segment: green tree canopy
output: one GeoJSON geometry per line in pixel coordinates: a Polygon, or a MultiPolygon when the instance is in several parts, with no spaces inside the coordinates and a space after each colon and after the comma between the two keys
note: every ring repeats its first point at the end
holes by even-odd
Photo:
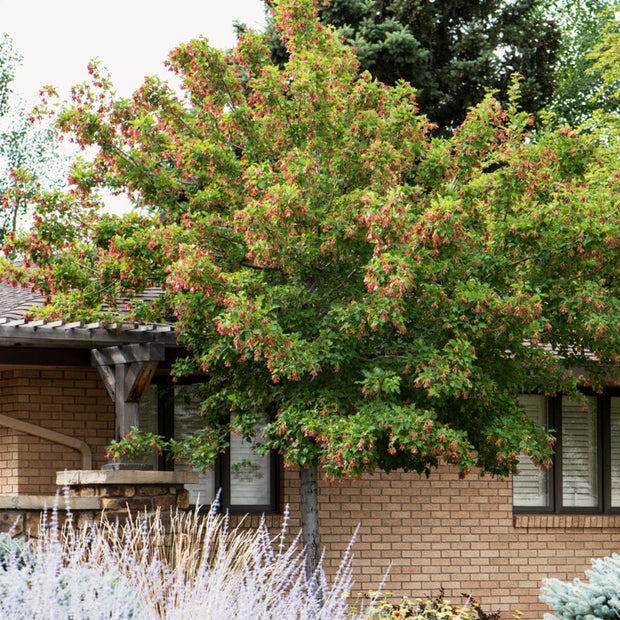
{"type": "MultiPolygon", "coordinates": [[[[554,80],[560,37],[559,27],[545,15],[546,2],[538,0],[462,0],[446,2],[411,0],[331,0],[320,5],[320,16],[324,22],[335,27],[339,35],[355,50],[362,68],[384,83],[394,85],[399,80],[409,81],[417,90],[420,109],[443,130],[450,130],[462,123],[470,107],[482,101],[488,87],[506,93],[514,72],[525,76],[521,86],[522,106],[528,111],[535,112],[550,102],[554,91],[554,80]]],[[[267,29],[274,61],[282,65],[286,59],[286,51],[272,20],[267,29]]]]}
{"type": "Polygon", "coordinates": [[[605,20],[600,37],[588,56],[593,65],[589,69],[591,73],[599,77],[601,86],[599,91],[592,97],[601,107],[603,111],[611,112],[617,120],[620,115],[620,11],[616,11],[612,17],[610,10],[602,14],[605,20]]]}
{"type": "Polygon", "coordinates": [[[608,113],[618,109],[618,99],[614,100],[613,89],[604,76],[604,67],[597,65],[592,57],[594,50],[601,47],[601,39],[609,36],[617,26],[614,21],[614,0],[558,0],[550,4],[549,13],[561,28],[562,35],[556,79],[557,84],[552,102],[549,108],[557,117],[556,122],[576,127],[588,122],[601,113],[608,113]]]}
{"type": "Polygon", "coordinates": [[[21,56],[15,51],[11,39],[6,35],[0,41],[0,197],[5,195],[4,208],[0,210],[0,241],[11,231],[14,231],[29,212],[29,202],[38,185],[47,188],[62,184],[68,168],[68,156],[63,154],[50,122],[31,122],[26,104],[13,94],[11,86],[21,61],[21,56]],[[13,188],[19,188],[19,199],[7,197],[7,192],[13,188]]]}
{"type": "Polygon", "coordinates": [[[107,310],[117,298],[157,284],[164,292],[157,305],[133,307],[137,318],[173,317],[191,356],[178,365],[177,372],[202,372],[205,380],[204,431],[188,454],[198,464],[212,459],[226,443],[230,426],[249,436],[264,415],[270,415],[262,446],[279,451],[286,465],[301,467],[302,474],[320,467],[329,478],[400,469],[428,473],[442,462],[454,463],[464,474],[474,465],[503,476],[515,471],[518,453],[526,452],[542,465],[549,461],[552,435],[530,422],[517,402],[520,392],[574,393],[584,371],[596,385],[615,369],[620,348],[618,177],[609,151],[600,151],[571,130],[531,132],[532,119],[517,109],[518,87],[505,107],[488,94],[450,138],[432,137],[427,118],[418,114],[415,90],[403,82],[390,87],[361,73],[352,49],[318,21],[313,0],[279,0],[275,19],[290,58],[282,69],[273,65],[265,37],[247,32],[231,52],[218,51],[199,38],[171,52],[170,68],[181,79],[181,94],[153,77],[127,99],[115,97],[108,78],[94,65],[92,84],[75,88],[75,101],[58,112],[58,127],[97,155],[74,165],[69,191],[41,193],[32,231],[14,237],[4,250],[29,259],[20,267],[5,261],[5,277],[42,291],[51,301],[46,316],[114,319],[107,310]],[[101,187],[127,193],[139,209],[123,217],[101,213],[101,187]]]}

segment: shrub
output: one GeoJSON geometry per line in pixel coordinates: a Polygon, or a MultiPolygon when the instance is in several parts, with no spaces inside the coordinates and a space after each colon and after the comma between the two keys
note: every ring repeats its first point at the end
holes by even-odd
{"type": "Polygon", "coordinates": [[[362,620],[390,620],[395,619],[426,620],[499,620],[500,614],[496,612],[489,614],[485,613],[478,602],[470,596],[463,595],[465,602],[461,605],[454,605],[445,598],[443,588],[437,596],[426,599],[419,598],[414,600],[404,599],[398,603],[391,602],[385,597],[373,600],[362,616],[362,620]]]}
{"type": "Polygon", "coordinates": [[[26,545],[23,541],[0,535],[0,617],[13,619],[134,620],[203,618],[214,619],[224,618],[296,620],[378,620],[386,618],[410,618],[417,620],[499,620],[499,614],[486,614],[470,596],[462,605],[451,605],[441,594],[429,600],[390,602],[376,594],[359,611],[348,603],[352,586],[351,553],[347,550],[335,577],[329,583],[320,567],[315,579],[306,579],[304,556],[297,537],[289,545],[286,524],[274,540],[264,523],[257,530],[231,529],[226,515],[217,514],[215,506],[206,516],[195,512],[178,512],[163,520],[159,514],[152,517],[142,514],[123,526],[103,519],[86,529],[74,529],[70,518],[62,528],[55,519],[44,525],[41,538],[26,545]]]}
{"type": "Polygon", "coordinates": [[[13,537],[11,535],[4,533],[0,533],[0,569],[6,570],[10,563],[16,563],[22,566],[27,560],[27,551],[25,542],[21,539],[13,537]]]}
{"type": "Polygon", "coordinates": [[[617,620],[620,616],[620,556],[615,554],[610,557],[592,560],[592,570],[585,571],[590,583],[576,579],[572,582],[564,582],[557,579],[545,579],[541,599],[556,611],[557,615],[545,614],[545,620],[617,620]]]}
{"type": "Polygon", "coordinates": [[[141,614],[144,607],[136,596],[131,580],[123,575],[115,565],[112,557],[97,557],[96,553],[91,553],[97,546],[96,537],[86,536],[78,539],[70,526],[61,532],[55,525],[46,529],[43,537],[29,546],[23,540],[7,537],[0,539],[2,566],[0,573],[0,617],[16,619],[95,619],[112,618],[120,620],[150,616],[141,614]]]}
{"type": "Polygon", "coordinates": [[[123,461],[146,463],[154,453],[163,454],[164,450],[169,448],[169,442],[166,442],[162,436],[141,430],[132,426],[129,432],[119,440],[113,440],[109,445],[106,456],[116,462],[123,461]]]}
{"type": "Polygon", "coordinates": [[[61,529],[55,522],[45,527],[42,537],[31,545],[27,562],[13,561],[20,555],[14,550],[8,554],[4,570],[0,570],[0,617],[15,619],[123,619],[146,620],[161,618],[173,620],[177,618],[330,619],[347,618],[349,610],[345,593],[350,592],[352,584],[350,553],[346,554],[338,573],[330,584],[320,568],[316,580],[306,580],[303,554],[298,538],[286,545],[286,527],[274,541],[264,524],[255,530],[230,529],[227,517],[212,512],[206,516],[179,512],[171,516],[170,524],[165,529],[161,517],[147,518],[144,514],[122,527],[103,520],[90,528],[77,531],[70,523],[61,529]]]}

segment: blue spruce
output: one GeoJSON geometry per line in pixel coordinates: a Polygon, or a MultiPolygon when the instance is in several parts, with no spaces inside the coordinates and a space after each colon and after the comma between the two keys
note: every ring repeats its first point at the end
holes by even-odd
{"type": "Polygon", "coordinates": [[[554,609],[557,615],[545,614],[545,620],[618,620],[620,616],[620,555],[614,554],[610,557],[592,560],[592,569],[585,572],[589,582],[584,582],[577,578],[572,582],[566,582],[556,579],[548,579],[544,581],[541,599],[554,609]]]}

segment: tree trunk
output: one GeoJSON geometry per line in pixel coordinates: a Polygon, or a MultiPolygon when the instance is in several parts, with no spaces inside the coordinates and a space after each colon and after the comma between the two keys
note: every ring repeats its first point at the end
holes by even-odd
{"type": "MultiPolygon", "coordinates": [[[[302,530],[303,541],[306,552],[306,576],[308,580],[313,580],[317,576],[317,569],[319,565],[321,557],[321,547],[319,529],[318,500],[318,468],[314,466],[300,468],[300,479],[301,485],[300,492],[301,508],[302,530]]],[[[317,580],[315,584],[318,591],[319,584],[317,580]]]]}

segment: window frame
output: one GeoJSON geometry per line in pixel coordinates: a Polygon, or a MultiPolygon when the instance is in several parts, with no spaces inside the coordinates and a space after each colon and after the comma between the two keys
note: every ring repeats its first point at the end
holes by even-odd
{"type": "MultiPolygon", "coordinates": [[[[230,500],[231,496],[231,477],[230,448],[215,461],[213,469],[216,493],[219,488],[219,507],[231,514],[280,514],[280,460],[276,452],[272,451],[270,455],[270,473],[269,477],[270,499],[267,504],[232,504],[230,500]]],[[[178,386],[189,386],[202,383],[200,378],[185,378],[176,382],[172,381],[170,377],[156,376],[151,383],[157,387],[157,405],[158,433],[168,439],[173,438],[175,433],[174,422],[175,407],[174,388],[178,386]]],[[[158,460],[158,469],[164,471],[174,471],[174,463],[164,455],[159,455],[158,460]]],[[[210,510],[210,503],[200,507],[201,513],[210,510]]],[[[196,508],[192,503],[191,507],[196,508]]]]}
{"type": "Polygon", "coordinates": [[[216,471],[216,488],[219,481],[220,495],[220,504],[232,514],[247,513],[258,513],[271,514],[278,513],[279,466],[279,461],[277,453],[272,450],[269,457],[270,461],[270,473],[269,477],[270,493],[270,502],[267,504],[253,504],[249,505],[241,504],[233,504],[231,501],[231,464],[230,462],[231,454],[229,449],[219,459],[220,465],[219,470],[228,472],[229,476],[221,475],[219,479],[216,471]]]}
{"type": "Polygon", "coordinates": [[[582,390],[583,396],[596,397],[596,409],[597,429],[596,488],[598,501],[596,506],[567,506],[563,505],[562,436],[562,396],[552,397],[546,397],[547,408],[548,427],[555,429],[556,443],[551,467],[549,471],[550,478],[548,500],[548,506],[520,506],[515,504],[513,494],[513,513],[518,514],[620,514],[620,506],[611,506],[612,497],[611,432],[611,397],[620,398],[620,389],[614,388],[605,390],[601,395],[589,389],[582,390]]]}

